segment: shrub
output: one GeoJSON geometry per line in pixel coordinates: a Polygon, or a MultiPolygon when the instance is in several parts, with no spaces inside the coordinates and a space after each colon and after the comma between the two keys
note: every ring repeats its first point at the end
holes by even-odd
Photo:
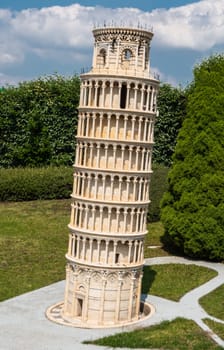
{"type": "MultiPolygon", "coordinates": [[[[26,201],[40,199],[61,199],[69,198],[72,191],[73,179],[73,171],[72,167],[47,167],[45,168],[27,168],[5,169],[0,169],[0,201],[26,201]]],[[[152,175],[150,194],[151,203],[148,218],[149,221],[155,221],[159,220],[160,212],[159,203],[166,188],[166,177],[168,169],[162,166],[155,166],[154,172],[152,175]]]]}
{"type": "Polygon", "coordinates": [[[168,190],[162,201],[162,219],[165,229],[164,241],[168,246],[172,246],[181,252],[192,257],[214,260],[224,260],[224,254],[224,160],[224,56],[211,56],[194,69],[194,81],[189,90],[187,110],[187,115],[179,135],[174,155],[174,162],[168,177],[168,190]]]}
{"type": "Polygon", "coordinates": [[[0,167],[31,167],[51,165],[72,165],[75,144],[75,135],[77,124],[77,109],[79,98],[79,91],[80,83],[79,78],[75,76],[67,78],[55,75],[35,80],[22,83],[17,87],[9,87],[4,89],[0,96],[0,167]]]}
{"type": "MultiPolygon", "coordinates": [[[[56,166],[63,165],[71,165],[73,160],[73,155],[75,144],[75,137],[78,115],[77,109],[79,101],[80,81],[78,77],[74,76],[65,78],[58,75],[53,75],[22,83],[17,87],[8,87],[1,90],[0,97],[0,167],[8,168],[11,167],[43,166],[52,165],[56,166]]],[[[186,100],[185,91],[179,88],[175,88],[168,84],[162,84],[159,91],[158,100],[159,115],[156,120],[155,129],[155,144],[153,152],[153,156],[154,162],[168,166],[172,163],[171,159],[174,149],[178,132],[182,124],[185,114],[185,105],[186,100]]]]}
{"type": "Polygon", "coordinates": [[[72,174],[72,167],[48,167],[44,168],[28,168],[6,169],[0,169],[0,201],[26,201],[40,199],[54,199],[69,198],[72,191],[72,183],[73,179],[72,174]]]}
{"type": "Polygon", "coordinates": [[[160,203],[164,193],[167,189],[167,180],[168,168],[162,165],[156,165],[156,163],[153,167],[153,173],[151,178],[150,189],[150,202],[148,215],[147,220],[148,218],[148,222],[152,222],[159,221],[160,217],[160,203]]]}
{"type": "Polygon", "coordinates": [[[186,114],[186,95],[184,90],[180,88],[175,88],[168,84],[161,84],[158,96],[158,106],[159,114],[156,119],[154,136],[155,144],[153,150],[153,161],[158,164],[162,164],[169,167],[172,163],[172,157],[175,147],[178,133],[181,127],[186,114]]]}

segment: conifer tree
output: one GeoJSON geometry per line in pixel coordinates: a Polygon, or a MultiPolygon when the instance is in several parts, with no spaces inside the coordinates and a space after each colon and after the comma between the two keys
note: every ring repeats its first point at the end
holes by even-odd
{"type": "Polygon", "coordinates": [[[168,177],[168,190],[162,199],[162,218],[165,228],[164,241],[168,247],[172,246],[188,256],[219,261],[224,259],[224,55],[215,55],[205,60],[194,69],[194,80],[189,89],[187,107],[187,114],[179,134],[173,160],[173,164],[168,177]]]}
{"type": "Polygon", "coordinates": [[[158,97],[158,106],[159,114],[156,119],[154,134],[154,139],[155,143],[153,149],[153,162],[158,164],[162,164],[169,167],[172,163],[172,156],[175,148],[177,136],[180,129],[182,125],[186,112],[186,104],[185,91],[181,88],[174,87],[169,84],[164,84],[163,82],[160,86],[158,97]]]}

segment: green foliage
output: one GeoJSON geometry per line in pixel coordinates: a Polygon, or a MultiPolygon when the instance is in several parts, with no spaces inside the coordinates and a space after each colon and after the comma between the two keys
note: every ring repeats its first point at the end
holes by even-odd
{"type": "MultiPolygon", "coordinates": [[[[68,233],[67,224],[69,224],[71,199],[63,200],[40,200],[25,202],[0,202],[0,297],[0,301],[50,284],[65,278],[65,254],[68,243],[68,233]]],[[[160,236],[161,225],[153,223],[149,225],[150,235],[153,237],[160,236]]]]}
{"type": "Polygon", "coordinates": [[[184,90],[180,88],[175,88],[168,84],[161,84],[158,97],[158,106],[159,114],[156,120],[155,127],[154,137],[155,143],[153,151],[153,161],[160,164],[164,164],[166,166],[170,166],[172,162],[172,157],[176,143],[177,136],[180,129],[182,125],[184,118],[186,114],[186,98],[184,90]]]}
{"type": "Polygon", "coordinates": [[[37,166],[50,165],[68,165],[72,164],[74,151],[75,141],[74,137],[77,124],[77,109],[79,98],[79,78],[75,76],[68,78],[64,78],[57,75],[22,83],[17,87],[9,87],[4,89],[4,93],[0,93],[0,167],[37,166]]]}
{"type": "Polygon", "coordinates": [[[159,221],[160,217],[160,202],[164,193],[167,189],[167,182],[168,168],[162,165],[158,165],[156,164],[154,165],[153,166],[153,173],[151,178],[150,189],[150,195],[149,195],[151,203],[150,203],[149,208],[148,217],[147,215],[148,222],[152,222],[159,221]]]}
{"type": "MultiPolygon", "coordinates": [[[[66,167],[62,166],[58,167],[48,166],[50,167],[34,168],[20,168],[0,169],[0,201],[25,201],[39,199],[53,199],[68,198],[72,191],[73,176],[72,175],[73,171],[72,167],[66,167]]],[[[152,184],[150,192],[151,204],[150,203],[149,221],[154,221],[158,220],[160,213],[159,203],[166,188],[166,178],[168,169],[162,166],[156,166],[152,175],[152,184]]]]}
{"type": "Polygon", "coordinates": [[[48,167],[44,168],[32,168],[0,169],[0,201],[25,201],[39,199],[52,199],[69,198],[72,191],[72,167],[48,167]]]}
{"type": "MultiPolygon", "coordinates": [[[[65,78],[58,75],[54,75],[36,80],[22,83],[17,87],[8,87],[1,90],[0,97],[0,167],[6,167],[56,165],[68,165],[72,164],[73,158],[78,115],[77,111],[79,96],[80,82],[78,77],[74,76],[69,78],[65,78]]],[[[155,127],[155,145],[153,153],[154,162],[170,166],[174,147],[175,147],[177,134],[182,124],[182,121],[185,115],[185,94],[183,90],[175,88],[167,84],[163,84],[160,88],[158,99],[158,107],[160,112],[155,127]]]]}
{"type": "Polygon", "coordinates": [[[181,252],[192,257],[214,260],[224,260],[224,254],[224,174],[224,56],[212,56],[194,69],[194,81],[189,90],[187,109],[187,115],[179,134],[174,156],[174,162],[168,176],[168,190],[162,200],[162,219],[165,229],[164,241],[168,247],[172,246],[181,252]]]}
{"type": "Polygon", "coordinates": [[[144,328],[140,328],[130,332],[124,332],[91,341],[84,341],[84,344],[93,344],[111,347],[115,348],[119,347],[130,348],[143,348],[150,349],[154,348],[158,349],[181,350],[222,350],[223,348],[215,344],[213,340],[194,322],[191,320],[187,320],[183,318],[178,318],[172,321],[164,321],[160,324],[144,328]]]}
{"type": "Polygon", "coordinates": [[[217,272],[208,268],[191,264],[192,265],[184,264],[164,264],[160,265],[156,265],[144,266],[144,272],[142,286],[142,292],[145,294],[152,294],[157,296],[175,301],[179,301],[182,296],[188,292],[193,289],[205,283],[216,276],[217,276],[217,272]]]}
{"type": "Polygon", "coordinates": [[[70,209],[70,199],[65,200],[58,200],[9,203],[0,203],[0,301],[45,286],[65,278],[65,254],[68,242],[68,234],[67,225],[69,221],[70,209]]]}
{"type": "Polygon", "coordinates": [[[203,320],[205,324],[207,324],[210,329],[223,340],[224,340],[224,326],[223,322],[222,324],[213,320],[207,318],[203,320]]]}
{"type": "Polygon", "coordinates": [[[156,222],[149,223],[147,227],[148,231],[144,239],[144,257],[147,258],[152,258],[157,257],[166,256],[170,255],[168,251],[164,249],[163,245],[161,242],[161,238],[164,234],[164,230],[163,226],[161,222],[158,221],[156,222]]]}
{"type": "Polygon", "coordinates": [[[223,297],[224,293],[224,284],[204,296],[200,299],[200,304],[206,311],[208,313],[212,316],[213,316],[220,319],[224,321],[224,301],[223,297]]]}

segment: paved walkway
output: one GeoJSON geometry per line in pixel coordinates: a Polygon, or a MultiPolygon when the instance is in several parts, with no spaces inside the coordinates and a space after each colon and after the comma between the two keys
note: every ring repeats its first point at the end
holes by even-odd
{"type": "Polygon", "coordinates": [[[155,306],[156,310],[155,314],[150,318],[143,321],[135,325],[118,328],[106,329],[82,329],[62,326],[49,321],[45,316],[45,310],[51,305],[58,302],[63,299],[64,287],[64,281],[56,283],[46,287],[8,300],[0,303],[0,350],[84,350],[88,349],[99,350],[108,350],[108,348],[82,344],[83,340],[97,339],[97,338],[133,329],[140,326],[147,326],[159,323],[165,320],[172,320],[178,317],[182,317],[193,320],[204,330],[210,333],[213,339],[220,345],[224,347],[224,342],[207,327],[202,320],[205,318],[209,318],[224,324],[224,321],[218,320],[208,315],[200,306],[198,302],[199,298],[213,290],[224,283],[224,264],[212,263],[197,261],[193,261],[177,257],[163,257],[161,258],[146,259],[146,265],[174,263],[193,264],[210,268],[217,271],[218,275],[208,282],[184,295],[179,302],[174,302],[151,295],[147,296],[146,300],[155,306]]]}

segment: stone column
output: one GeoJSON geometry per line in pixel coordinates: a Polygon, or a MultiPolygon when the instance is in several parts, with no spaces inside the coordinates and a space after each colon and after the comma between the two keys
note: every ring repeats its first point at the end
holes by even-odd
{"type": "Polygon", "coordinates": [[[128,320],[131,321],[132,317],[132,313],[133,301],[133,297],[134,285],[136,277],[135,276],[135,272],[136,271],[132,272],[131,282],[130,289],[129,305],[128,310],[128,320]]]}
{"type": "Polygon", "coordinates": [[[136,117],[134,115],[132,118],[132,130],[131,139],[134,140],[135,128],[136,117]]]}
{"type": "Polygon", "coordinates": [[[138,241],[136,239],[134,242],[134,256],[133,261],[136,262],[136,258],[137,252],[138,241]]]}
{"type": "Polygon", "coordinates": [[[73,239],[72,234],[69,234],[69,239],[68,250],[68,254],[71,255],[72,255],[72,245],[73,241],[72,243],[73,239]]]}
{"type": "Polygon", "coordinates": [[[92,118],[93,118],[92,129],[91,137],[93,137],[91,138],[95,137],[95,127],[96,115],[94,114],[92,118]]]}
{"type": "Polygon", "coordinates": [[[136,318],[139,314],[140,304],[141,292],[142,278],[143,274],[142,271],[141,271],[138,282],[137,296],[136,303],[136,318]]]}
{"type": "Polygon", "coordinates": [[[105,257],[105,264],[109,263],[108,262],[108,252],[109,242],[107,239],[106,244],[105,257]]]}
{"type": "Polygon", "coordinates": [[[77,259],[80,259],[80,238],[81,237],[77,236],[77,259]]]}
{"type": "Polygon", "coordinates": [[[107,134],[107,138],[108,140],[110,136],[110,132],[111,118],[111,114],[108,114],[108,121],[107,134]]]}
{"type": "Polygon", "coordinates": [[[92,229],[94,232],[95,228],[95,218],[96,210],[94,205],[93,210],[93,214],[92,225],[92,229]]]}
{"type": "Polygon", "coordinates": [[[99,320],[99,324],[102,324],[103,322],[104,310],[105,294],[105,290],[107,282],[107,271],[102,271],[102,276],[103,274],[102,281],[101,297],[100,300],[100,311],[99,320]]]}
{"type": "Polygon", "coordinates": [[[100,261],[100,248],[101,242],[100,238],[98,238],[97,243],[97,262],[99,265],[100,261]]]}
{"type": "Polygon", "coordinates": [[[86,278],[86,289],[85,302],[85,306],[83,318],[83,321],[87,321],[88,319],[89,302],[89,294],[90,282],[91,276],[89,271],[88,274],[86,278]]]}
{"type": "Polygon", "coordinates": [[[123,282],[123,272],[118,271],[120,272],[118,272],[119,275],[118,280],[118,284],[117,297],[116,302],[115,317],[115,321],[116,323],[119,322],[120,303],[121,295],[121,290],[123,282]]]}
{"type": "Polygon", "coordinates": [[[110,81],[110,104],[109,108],[112,108],[113,104],[113,83],[114,82],[110,81]]]}
{"type": "Polygon", "coordinates": [[[66,268],[66,279],[65,294],[64,311],[65,313],[68,312],[68,300],[69,288],[68,284],[69,284],[71,269],[69,263],[67,263],[66,268]]]}
{"type": "Polygon", "coordinates": [[[75,309],[76,295],[76,287],[78,275],[78,272],[76,268],[73,274],[73,291],[72,295],[73,293],[72,300],[71,314],[73,317],[75,313],[75,309]]]}
{"type": "Polygon", "coordinates": [[[132,245],[132,241],[129,241],[128,246],[128,264],[132,263],[131,262],[131,255],[132,245]]]}
{"type": "Polygon", "coordinates": [[[134,214],[134,209],[132,209],[131,212],[131,219],[130,228],[130,232],[134,232],[133,224],[134,214]]]}
{"type": "Polygon", "coordinates": [[[84,132],[83,135],[84,136],[91,136],[88,134],[90,134],[89,131],[89,120],[90,116],[89,115],[85,118],[87,119],[86,122],[86,134],[84,135],[84,132]]]}
{"type": "Polygon", "coordinates": [[[118,138],[119,124],[119,115],[116,115],[116,121],[115,136],[116,141],[118,138]]]}
{"type": "Polygon", "coordinates": [[[127,123],[128,117],[126,116],[124,116],[124,129],[123,138],[126,139],[127,135],[127,123]]]}
{"type": "Polygon", "coordinates": [[[84,260],[85,260],[86,248],[86,238],[84,237],[82,241],[83,244],[82,249],[82,254],[81,259],[84,260]]]}

